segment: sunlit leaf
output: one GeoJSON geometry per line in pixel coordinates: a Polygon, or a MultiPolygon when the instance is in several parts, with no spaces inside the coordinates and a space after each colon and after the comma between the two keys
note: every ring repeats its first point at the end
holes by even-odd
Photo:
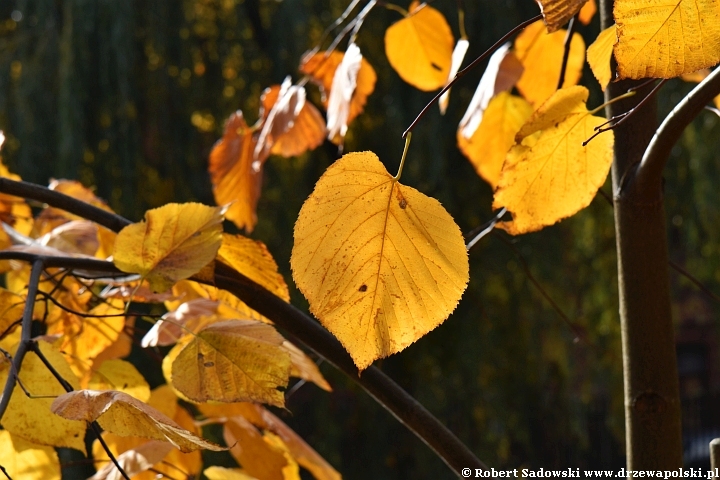
{"type": "Polygon", "coordinates": [[[589,25],[597,11],[597,5],[595,0],[587,0],[580,10],[578,16],[578,20],[584,25],[589,25]]]}
{"type": "Polygon", "coordinates": [[[259,163],[254,163],[254,152],[257,140],[253,130],[246,123],[241,111],[237,111],[229,117],[226,122],[223,137],[215,145],[210,153],[208,170],[210,174],[215,200],[218,205],[225,205],[231,203],[224,215],[239,228],[243,228],[250,233],[257,222],[256,207],[261,191],[263,158],[259,163]]]}
{"type": "Polygon", "coordinates": [[[304,203],[295,226],[291,266],[296,283],[309,302],[311,311],[343,344],[361,371],[375,360],[400,351],[443,322],[456,306],[468,280],[468,260],[462,235],[451,217],[437,201],[396,182],[372,152],[349,153],[330,166],[317,183],[314,191],[304,203]]]}
{"type": "Polygon", "coordinates": [[[539,230],[577,212],[589,204],[606,179],[612,160],[613,137],[610,132],[603,133],[583,148],[582,143],[594,133],[594,127],[604,123],[605,119],[590,115],[585,104],[589,92],[585,87],[578,86],[559,90],[535,112],[517,134],[516,139],[519,143],[511,149],[504,164],[492,208],[506,207],[513,215],[513,220],[498,225],[513,235],[539,230]]]}
{"type": "MultiPolygon", "coordinates": [[[[320,86],[323,93],[323,103],[326,109],[328,108],[328,96],[331,92],[336,70],[344,58],[345,53],[337,51],[318,53],[304,57],[300,69],[302,73],[310,76],[312,80],[320,86]]],[[[367,101],[367,97],[374,91],[377,75],[368,61],[363,56],[356,79],[356,85],[352,95],[347,121],[348,125],[362,112],[367,101]]]]}
{"type": "Polygon", "coordinates": [[[217,313],[227,318],[232,318],[253,319],[269,323],[271,322],[249,307],[237,297],[226,291],[212,286],[202,284],[192,281],[184,280],[173,286],[172,292],[175,294],[176,300],[170,300],[165,302],[166,308],[171,312],[177,310],[182,303],[202,298],[211,300],[223,304],[223,311],[217,313]],[[236,311],[235,315],[224,315],[225,308],[236,311]]]}
{"type": "MultiPolygon", "coordinates": [[[[29,234],[33,226],[33,222],[32,213],[29,206],[23,198],[12,196],[4,193],[0,193],[0,221],[1,221],[13,227],[21,233],[27,235],[29,234]]],[[[4,177],[17,181],[21,180],[20,176],[11,173],[2,162],[2,158],[0,156],[0,177],[4,177]]]]}
{"type": "MultiPolygon", "coordinates": [[[[453,51],[452,56],[451,68],[448,74],[448,79],[446,85],[452,81],[457,73],[467,52],[469,45],[469,41],[466,39],[459,39],[453,51]]],[[[441,113],[444,115],[449,101],[450,90],[447,90],[441,97],[438,102],[441,113]]]]}
{"type": "MultiPolygon", "coordinates": [[[[36,354],[29,352],[24,359],[19,377],[34,398],[27,397],[20,387],[16,386],[7,409],[2,419],[2,426],[14,435],[36,444],[60,447],[69,447],[85,452],[85,437],[86,423],[62,418],[53,414],[50,409],[54,397],[65,392],[61,385],[36,354]]],[[[76,389],[78,386],[78,380],[62,356],[52,345],[42,341],[38,344],[43,354],[56,371],[76,389]]],[[[0,362],[0,384],[5,385],[10,365],[0,362]]]]}
{"type": "Polygon", "coordinates": [[[212,466],[205,469],[202,473],[210,480],[257,480],[256,478],[247,474],[241,469],[234,469],[216,466],[212,466]]]}
{"type": "Polygon", "coordinates": [[[536,0],[541,10],[545,23],[547,27],[547,31],[551,33],[556,31],[563,26],[574,16],[580,11],[582,7],[586,4],[587,0],[536,0]]]}
{"type": "MultiPolygon", "coordinates": [[[[515,42],[515,53],[525,70],[517,83],[517,87],[521,94],[534,106],[538,106],[553,94],[557,89],[559,81],[564,50],[566,31],[562,29],[548,35],[542,21],[538,21],[527,27],[517,38],[515,42]]],[[[568,87],[577,84],[581,76],[584,64],[585,46],[584,42],[578,33],[574,33],[571,40],[563,87],[568,87]]]]}
{"type": "Polygon", "coordinates": [[[587,48],[587,61],[594,75],[600,84],[603,92],[612,78],[611,62],[613,51],[613,45],[617,42],[616,27],[614,24],[601,32],[593,43],[587,48]]]}
{"type": "Polygon", "coordinates": [[[6,477],[15,480],[60,480],[61,476],[59,459],[53,448],[33,444],[13,435],[8,430],[0,430],[0,464],[3,468],[6,477]]]}
{"type": "Polygon", "coordinates": [[[122,392],[108,391],[79,390],[60,395],[52,404],[52,411],[61,417],[73,420],[83,420],[88,422],[97,421],[104,430],[122,436],[135,436],[169,442],[183,452],[205,449],[220,451],[224,448],[203,439],[183,428],[173,420],[154,408],[122,392]]]}
{"type": "Polygon", "coordinates": [[[0,337],[7,335],[13,329],[18,327],[22,318],[24,308],[25,300],[24,298],[3,288],[0,288],[0,337]]]}
{"type": "Polygon", "coordinates": [[[389,63],[402,79],[411,85],[423,91],[431,91],[440,88],[446,83],[451,66],[454,40],[451,29],[442,13],[426,4],[416,9],[412,7],[409,15],[388,28],[385,35],[385,50],[389,63]]]}
{"type": "Polygon", "coordinates": [[[491,187],[496,188],[500,175],[501,169],[507,153],[515,142],[515,135],[532,113],[532,108],[526,100],[506,92],[502,92],[491,100],[482,117],[482,121],[470,138],[466,138],[463,129],[458,129],[458,146],[465,156],[471,161],[479,176],[489,183],[491,187]]]}
{"type": "Polygon", "coordinates": [[[146,381],[142,375],[133,364],[124,360],[116,359],[104,361],[98,368],[93,370],[91,379],[88,383],[87,388],[93,390],[112,390],[121,391],[143,402],[147,402],[150,397],[150,389],[146,381]]]}
{"type": "MultiPolygon", "coordinates": [[[[155,440],[151,440],[131,449],[125,451],[121,454],[116,456],[117,461],[127,475],[134,478],[139,474],[148,470],[163,460],[174,447],[169,443],[155,440]]],[[[114,463],[108,462],[103,466],[91,477],[87,480],[120,480],[124,478],[114,463]]]]}
{"type": "Polygon", "coordinates": [[[186,344],[179,344],[174,348],[181,350],[172,361],[171,373],[173,386],[189,399],[198,402],[211,400],[224,402],[255,401],[267,403],[278,406],[284,406],[284,393],[276,388],[287,386],[290,370],[290,355],[282,346],[283,339],[272,326],[258,322],[242,320],[214,323],[203,329],[186,344]]]}
{"type": "MultiPolygon", "coordinates": [[[[281,122],[277,121],[277,114],[273,124],[278,123],[286,129],[278,128],[281,132],[273,135],[271,144],[270,153],[287,157],[298,156],[321,145],[326,135],[326,126],[323,117],[312,103],[305,101],[297,114],[291,116],[285,114],[285,103],[281,104],[282,109],[281,122]]],[[[281,87],[276,85],[265,90],[261,96],[262,113],[263,122],[267,122],[273,109],[277,104],[281,87]]],[[[262,158],[262,152],[259,157],[262,158]]]]}
{"type": "Polygon", "coordinates": [[[194,275],[214,259],[221,242],[223,208],[207,206],[195,203],[171,204],[146,212],[144,221],[127,226],[119,233],[113,257],[115,265],[124,272],[137,273],[146,278],[154,291],[163,291],[169,289],[176,282],[194,275]]]}
{"type": "MultiPolygon", "coordinates": [[[[287,467],[294,468],[282,450],[268,443],[253,425],[242,417],[234,417],[223,424],[223,435],[227,445],[234,445],[230,450],[231,454],[249,475],[266,480],[287,480],[285,473],[287,467]]],[[[293,466],[297,468],[297,463],[293,466]]]]}
{"type": "Polygon", "coordinates": [[[618,41],[613,50],[617,61],[619,78],[627,78],[638,79],[648,77],[669,78],[716,65],[720,60],[720,4],[717,0],[615,0],[613,12],[617,29],[618,41]]]}

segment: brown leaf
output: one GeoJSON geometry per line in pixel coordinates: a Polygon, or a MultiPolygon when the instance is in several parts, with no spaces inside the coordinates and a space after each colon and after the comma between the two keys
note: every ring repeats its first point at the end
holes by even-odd
{"type": "Polygon", "coordinates": [[[72,420],[97,421],[103,429],[121,436],[136,436],[169,442],[184,452],[188,452],[204,448],[215,451],[221,451],[226,449],[199,437],[184,429],[173,420],[154,408],[124,393],[115,391],[106,391],[80,390],[63,394],[57,397],[50,408],[54,413],[64,418],[72,420]]]}
{"type": "Polygon", "coordinates": [[[557,30],[566,24],[575,14],[579,12],[587,0],[536,0],[541,9],[548,32],[551,33],[557,30]]]}
{"type": "Polygon", "coordinates": [[[241,111],[237,111],[229,117],[226,123],[223,138],[217,142],[210,153],[208,170],[210,174],[215,200],[218,205],[225,205],[231,203],[225,215],[230,220],[239,228],[244,228],[247,232],[251,232],[257,222],[256,207],[261,192],[262,178],[262,164],[265,159],[261,157],[255,162],[254,153],[257,140],[253,130],[246,123],[241,111]]]}
{"type": "MultiPolygon", "coordinates": [[[[126,474],[131,477],[148,470],[158,463],[161,462],[174,447],[170,444],[162,441],[152,440],[132,449],[126,451],[116,457],[116,459],[126,474]]],[[[108,462],[91,477],[87,480],[120,480],[124,478],[114,463],[108,462]]]]}

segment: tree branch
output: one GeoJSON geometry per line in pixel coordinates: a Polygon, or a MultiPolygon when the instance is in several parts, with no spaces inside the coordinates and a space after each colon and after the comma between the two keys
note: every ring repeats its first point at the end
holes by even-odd
{"type": "Polygon", "coordinates": [[[638,188],[653,187],[661,180],[663,170],[673,147],[682,134],[684,130],[709,102],[720,93],[720,68],[716,68],[713,72],[695,87],[688,95],[684,97],[668,115],[657,130],[646,149],[635,176],[635,180],[638,184],[638,188]]]}
{"type": "MultiPolygon", "coordinates": [[[[425,408],[379,369],[371,365],[359,378],[357,369],[349,355],[336,338],[312,318],[230,267],[218,262],[215,271],[215,285],[234,294],[249,306],[268,318],[308,348],[337,368],[362,387],[380,404],[435,452],[457,475],[464,468],[488,470],[487,466],[481,461],[446,427],[425,408]]],[[[131,222],[125,219],[73,198],[37,185],[2,178],[0,182],[0,192],[41,201],[53,206],[95,222],[116,232],[131,222]]],[[[118,272],[112,263],[100,260],[68,257],[66,263],[61,262],[62,257],[43,257],[49,266],[110,272],[118,272]]],[[[0,252],[0,260],[12,258],[30,261],[38,256],[17,252],[0,252]]]]}

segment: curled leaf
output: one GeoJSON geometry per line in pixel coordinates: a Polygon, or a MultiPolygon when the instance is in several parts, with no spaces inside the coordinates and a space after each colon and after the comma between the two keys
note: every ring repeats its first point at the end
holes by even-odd
{"type": "Polygon", "coordinates": [[[309,302],[311,311],[343,344],[361,371],[375,360],[400,351],[443,322],[456,306],[468,282],[468,260],[463,238],[452,218],[437,201],[396,182],[372,151],[347,154],[328,168],[303,206],[295,226],[291,266],[296,283],[309,302]]]}
{"type": "Polygon", "coordinates": [[[342,60],[338,67],[335,71],[329,97],[327,108],[327,122],[328,138],[332,140],[339,137],[341,139],[345,137],[347,131],[351,100],[357,84],[357,78],[360,68],[362,57],[359,47],[353,43],[348,46],[348,48],[342,60]]]}

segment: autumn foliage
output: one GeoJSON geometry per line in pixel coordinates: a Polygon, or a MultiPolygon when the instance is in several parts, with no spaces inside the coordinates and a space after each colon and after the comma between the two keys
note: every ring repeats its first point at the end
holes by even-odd
{"type": "MultiPolygon", "coordinates": [[[[261,242],[223,232],[224,219],[248,233],[256,226],[264,163],[274,156],[292,157],[314,150],[327,139],[339,146],[375,89],[376,73],[354,40],[375,3],[370,1],[356,18],[346,49],[313,50],[298,61],[299,78],[267,87],[259,101],[258,122],[249,126],[241,110],[231,115],[209,156],[208,169],[217,207],[191,203],[170,204],[148,211],[143,220],[115,231],[47,204],[34,215],[24,199],[0,194],[2,265],[7,288],[0,290],[0,384],[6,386],[1,406],[0,462],[12,479],[60,477],[56,446],[85,451],[86,430],[100,428],[107,450],[97,439],[88,455],[95,459],[99,478],[123,478],[114,461],[133,478],[153,478],[154,472],[180,471],[185,478],[203,473],[210,479],[298,479],[301,467],[320,480],[341,478],[337,471],[265,406],[285,407],[285,390],[291,377],[304,379],[327,391],[332,390],[312,359],[277,330],[274,323],[227,290],[216,287],[218,268],[231,269],[287,302],[289,291],[270,253],[261,242]],[[143,348],[169,347],[160,364],[166,384],[151,390],[142,374],[127,359],[136,318],[143,314],[155,324],[142,340],[143,348]],[[229,469],[200,464],[199,449],[228,450],[239,466],[229,469]],[[200,424],[221,424],[223,444],[203,439],[200,424]],[[318,87],[322,104],[313,106],[305,89],[309,82],[318,87]],[[149,311],[165,310],[157,315],[137,312],[137,304],[155,305],[149,311]],[[31,322],[42,325],[42,335],[30,339],[31,322]]],[[[597,134],[608,122],[597,114],[600,106],[588,106],[589,89],[578,85],[586,59],[603,89],[616,78],[670,78],[713,67],[720,61],[720,24],[703,20],[720,17],[720,4],[716,0],[657,2],[615,1],[616,25],[600,33],[587,50],[581,36],[562,29],[573,16],[587,24],[595,11],[594,1],[539,1],[544,19],[529,24],[514,40],[494,52],[457,131],[457,144],[482,179],[494,189],[493,209],[510,212],[497,226],[513,235],[536,231],[575,214],[590,203],[606,179],[612,162],[613,131],[597,134]]],[[[340,341],[361,373],[377,360],[399,352],[444,322],[459,303],[470,276],[466,242],[452,217],[438,201],[400,182],[404,162],[414,161],[408,138],[400,169],[393,177],[373,152],[349,152],[328,168],[301,209],[295,228],[291,264],[293,279],[320,323],[340,341]]],[[[451,87],[472,38],[456,38],[441,11],[414,0],[385,32],[386,59],[402,80],[425,92],[451,87]]],[[[49,188],[111,213],[106,204],[78,182],[54,181],[49,188]]],[[[2,165],[0,176],[18,180],[2,165]]]]}

